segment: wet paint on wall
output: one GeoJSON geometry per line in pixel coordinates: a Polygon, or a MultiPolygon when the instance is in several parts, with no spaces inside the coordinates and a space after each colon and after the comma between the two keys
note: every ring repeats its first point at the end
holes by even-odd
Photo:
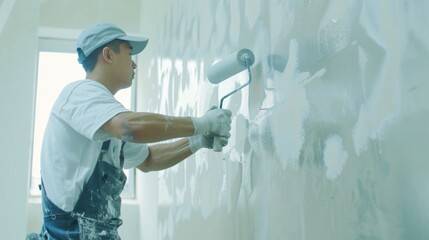
{"type": "Polygon", "coordinates": [[[138,68],[143,80],[138,86],[139,108],[146,111],[155,111],[168,114],[200,116],[224,95],[247,81],[247,73],[243,72],[217,85],[210,84],[205,76],[206,69],[213,63],[244,47],[252,49],[256,57],[256,62],[252,69],[254,79],[251,85],[226,100],[224,106],[233,112],[232,136],[227,147],[220,153],[203,150],[184,162],[157,175],[156,191],[146,192],[148,204],[156,207],[156,214],[146,216],[157,222],[154,235],[159,239],[420,239],[428,239],[429,205],[429,160],[429,82],[429,32],[427,28],[429,4],[422,1],[317,0],[255,1],[208,1],[186,0],[179,3],[167,1],[146,1],[142,8],[142,29],[151,39],[147,52],[143,54],[138,68]]]}

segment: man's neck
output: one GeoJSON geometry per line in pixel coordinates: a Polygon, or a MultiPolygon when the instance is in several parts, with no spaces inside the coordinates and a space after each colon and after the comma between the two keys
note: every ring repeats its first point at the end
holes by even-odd
{"type": "Polygon", "coordinates": [[[91,72],[86,74],[86,79],[88,79],[96,81],[103,85],[114,95],[119,90],[114,86],[113,81],[110,81],[109,74],[106,74],[106,72],[99,71],[98,69],[95,69],[91,72]]]}

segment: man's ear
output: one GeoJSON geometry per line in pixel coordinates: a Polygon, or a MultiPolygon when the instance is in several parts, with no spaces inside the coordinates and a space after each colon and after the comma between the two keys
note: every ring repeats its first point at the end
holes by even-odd
{"type": "Polygon", "coordinates": [[[103,60],[107,63],[111,63],[113,62],[112,59],[112,52],[110,48],[106,47],[105,46],[102,50],[102,56],[103,60]]]}

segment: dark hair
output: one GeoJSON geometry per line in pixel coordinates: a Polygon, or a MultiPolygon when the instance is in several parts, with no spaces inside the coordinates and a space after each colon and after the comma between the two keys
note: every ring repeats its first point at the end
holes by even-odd
{"type": "MultiPolygon", "coordinates": [[[[120,51],[120,44],[126,41],[116,39],[96,49],[88,56],[85,59],[82,63],[84,70],[88,73],[94,70],[95,66],[97,62],[98,56],[104,47],[108,47],[114,51],[115,53],[119,53],[120,51]]],[[[83,54],[82,50],[80,48],[77,50],[79,55],[83,54]]]]}

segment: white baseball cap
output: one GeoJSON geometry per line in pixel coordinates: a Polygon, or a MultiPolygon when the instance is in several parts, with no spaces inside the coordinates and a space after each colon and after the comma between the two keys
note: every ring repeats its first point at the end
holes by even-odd
{"type": "Polygon", "coordinates": [[[78,61],[81,63],[96,49],[114,40],[118,39],[128,41],[132,48],[132,54],[134,55],[140,53],[146,46],[148,42],[148,38],[144,37],[133,36],[129,36],[121,29],[117,26],[113,24],[109,23],[97,23],[87,28],[82,32],[78,38],[76,43],[77,51],[79,55],[78,61]]]}

